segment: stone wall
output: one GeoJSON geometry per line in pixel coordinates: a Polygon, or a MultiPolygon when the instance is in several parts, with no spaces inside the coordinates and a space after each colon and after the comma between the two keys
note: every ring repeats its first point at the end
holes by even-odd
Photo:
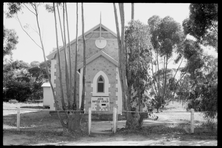
{"type": "MultiPolygon", "coordinates": [[[[91,100],[93,88],[91,84],[93,83],[93,79],[96,74],[100,71],[103,71],[107,76],[109,80],[109,85],[110,87],[108,89],[109,92],[110,108],[109,112],[113,112],[112,111],[113,106],[117,106],[116,103],[117,103],[116,88],[116,82],[117,84],[116,75],[116,66],[112,63],[102,56],[99,57],[87,65],[86,70],[86,105],[85,107],[87,112],[88,110],[88,109],[91,105],[91,100]]],[[[96,89],[95,87],[94,89],[96,89]]]]}
{"type": "MultiPolygon", "coordinates": [[[[100,57],[94,61],[88,65],[87,64],[86,75],[87,73],[86,80],[86,97],[88,101],[88,103],[86,100],[86,110],[88,110],[89,104],[89,99],[91,96],[89,92],[93,91],[92,90],[90,83],[92,80],[94,75],[100,70],[104,71],[107,75],[109,78],[110,86],[111,84],[110,90],[110,94],[112,98],[112,100],[116,100],[117,99],[116,94],[116,69],[114,65],[110,62],[104,58],[100,57]],[[97,66],[93,65],[96,64],[97,66]]],[[[102,50],[118,61],[118,47],[116,38],[112,35],[110,33],[110,35],[106,33],[106,36],[104,33],[104,38],[107,37],[107,46],[102,50]]],[[[97,52],[101,50],[102,49],[98,49],[95,45],[95,42],[96,38],[86,38],[86,59],[97,53],[97,52]]],[[[56,63],[55,68],[56,66],[55,74],[56,80],[55,78],[56,94],[60,104],[59,105],[60,109],[62,108],[61,99],[61,93],[59,80],[60,74],[59,76],[58,56],[56,56],[56,63]]],[[[67,92],[65,84],[65,60],[64,51],[63,49],[60,53],[60,57],[62,76],[62,85],[64,92],[65,95],[67,92]]],[[[81,63],[83,58],[83,48],[82,39],[79,39],[78,43],[77,60],[77,65],[81,63]]],[[[71,46],[71,70],[72,76],[74,75],[75,59],[75,50],[76,44],[74,41],[71,46]]],[[[77,89],[77,99],[79,102],[79,75],[77,75],[77,88],[73,88],[73,89],[77,89]]],[[[99,32],[95,32],[94,35],[98,36],[99,32]]],[[[67,99],[66,94],[65,96],[64,95],[66,101],[67,99]]],[[[67,45],[67,52],[68,50],[69,49],[67,45]]],[[[72,84],[74,84],[74,81],[72,81],[72,84]]],[[[67,54],[67,58],[68,56],[70,54],[67,54]]],[[[113,104],[113,102],[110,103],[113,104]]]]}

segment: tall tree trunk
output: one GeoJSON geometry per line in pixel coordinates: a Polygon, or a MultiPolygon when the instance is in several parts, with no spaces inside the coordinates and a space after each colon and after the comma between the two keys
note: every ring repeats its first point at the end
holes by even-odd
{"type": "Polygon", "coordinates": [[[158,90],[156,84],[158,83],[156,79],[156,77],[154,77],[154,73],[153,66],[154,65],[153,62],[153,56],[152,54],[151,66],[151,70],[153,78],[153,82],[152,83],[153,89],[155,93],[156,96],[158,92],[158,90]]]}
{"type": "Polygon", "coordinates": [[[65,66],[65,76],[66,86],[65,84],[66,88],[66,92],[68,107],[68,109],[71,109],[70,95],[69,82],[70,82],[69,79],[70,81],[69,76],[68,67],[67,52],[66,37],[65,21],[65,5],[63,2],[63,25],[64,29],[63,30],[64,36],[64,40],[63,44],[64,48],[64,52],[65,64],[64,62],[65,66]]]}
{"type": "MultiPolygon", "coordinates": [[[[65,43],[64,36],[64,35],[62,27],[62,23],[59,10],[59,4],[56,5],[56,6],[58,14],[59,21],[59,25],[61,33],[61,36],[64,49],[65,48],[65,44],[64,41],[65,43]]],[[[62,83],[59,84],[61,84],[61,88],[63,93],[62,95],[64,99],[64,103],[65,103],[64,92],[63,88],[62,83]]],[[[68,66],[66,64],[66,59],[64,63],[65,65],[65,67],[68,66]]],[[[65,76],[65,81],[66,82],[68,81],[66,79],[68,78],[65,76]]],[[[67,99],[68,103],[68,109],[70,105],[69,106],[69,102],[67,99]]],[[[62,81],[62,75],[59,77],[61,77],[61,81],[62,81]]],[[[67,88],[67,83],[66,83],[65,87],[67,88]]],[[[68,98],[67,92],[66,94],[67,98],[68,98]]],[[[66,53],[66,51],[64,54],[65,57],[66,53]]],[[[60,58],[60,55],[58,55],[59,57],[57,58],[60,58]]],[[[66,74],[67,73],[65,71],[65,74],[66,75],[66,74]]],[[[61,61],[60,62],[62,65],[61,61]]],[[[66,68],[65,69],[65,70],[66,71],[66,69],[66,68]]],[[[61,66],[60,67],[61,69],[61,66]]],[[[62,105],[63,107],[63,104],[62,105]]]]}
{"type": "Polygon", "coordinates": [[[70,102],[72,97],[73,98],[73,102],[74,106],[72,105],[71,104],[71,109],[72,109],[76,110],[75,105],[76,104],[75,99],[75,97],[73,97],[72,80],[73,82],[72,74],[72,70],[70,69],[72,69],[71,54],[71,47],[70,38],[69,31],[68,14],[67,10],[68,12],[67,4],[65,4],[66,16],[67,31],[69,46],[68,52],[69,50],[68,54],[69,56],[68,60],[69,58],[68,62],[69,60],[69,71],[68,69],[70,81],[69,83],[70,85],[69,84],[70,92],[70,102]]]}
{"type": "Polygon", "coordinates": [[[51,88],[52,89],[53,97],[55,104],[55,108],[58,109],[59,109],[58,106],[58,101],[56,97],[54,88],[51,81],[51,77],[49,73],[49,70],[45,54],[45,50],[42,39],[40,25],[39,26],[38,14],[37,7],[35,7],[35,13],[37,24],[39,35],[41,46],[41,47],[43,54],[44,61],[46,68],[47,74],[51,88]]]}
{"type": "MultiPolygon", "coordinates": [[[[123,66],[122,69],[123,81],[125,94],[126,104],[126,109],[127,111],[131,111],[132,110],[131,103],[131,87],[128,87],[127,84],[128,79],[126,75],[127,61],[126,55],[127,55],[125,43],[125,28],[124,21],[125,23],[124,12],[124,5],[125,4],[121,3],[119,5],[121,20],[121,47],[123,60],[122,61],[123,66]]],[[[133,112],[127,112],[126,117],[127,115],[126,128],[131,129],[135,129],[140,127],[141,119],[143,120],[142,116],[140,116],[141,114],[137,112],[131,113],[133,112]]],[[[139,111],[137,107],[136,111],[139,111]]],[[[141,103],[137,104],[140,105],[140,104],[141,103]]],[[[141,99],[143,98],[138,98],[141,99]]]]}
{"type": "Polygon", "coordinates": [[[166,54],[165,61],[165,71],[164,84],[163,96],[161,102],[161,106],[163,104],[166,97],[165,97],[167,86],[167,71],[168,61],[168,57],[166,54]]]}
{"type": "MultiPolygon", "coordinates": [[[[68,121],[66,124],[63,122],[62,123],[64,132],[65,132],[66,135],[67,133],[67,131],[69,135],[70,133],[75,135],[75,134],[79,135],[78,134],[83,131],[82,130],[81,125],[82,117],[78,111],[76,113],[74,110],[74,113],[69,113],[71,114],[67,115],[68,121]]],[[[58,39],[56,17],[55,13],[54,12],[55,18],[56,34],[57,51],[58,55],[59,70],[60,76],[60,82],[61,86],[62,86],[61,72],[61,68],[60,55],[58,47],[58,39]]],[[[62,99],[62,106],[64,103],[64,96],[62,99]]],[[[67,73],[69,72],[65,71],[66,74],[69,74],[67,73]]],[[[60,86],[62,92],[63,92],[62,87],[61,88],[60,86]]],[[[64,41],[65,39],[65,38],[64,36],[64,41]]],[[[66,107],[65,110],[67,110],[66,107]]],[[[63,35],[65,36],[65,34],[63,35]]],[[[86,126],[85,124],[84,126],[86,126]]],[[[64,24],[65,26],[65,23],[64,24]]],[[[64,29],[65,31],[65,28],[64,29]]]]}
{"type": "Polygon", "coordinates": [[[84,10],[83,3],[81,4],[82,8],[82,32],[83,46],[83,74],[82,83],[83,81],[82,87],[83,85],[82,90],[82,95],[81,106],[81,110],[84,111],[84,107],[85,93],[85,81],[86,67],[86,52],[85,54],[86,48],[85,40],[84,31],[84,10]]]}
{"type": "Polygon", "coordinates": [[[128,109],[129,111],[129,105],[128,105],[129,103],[128,94],[126,74],[126,63],[127,59],[126,58],[125,43],[125,27],[124,22],[125,24],[124,11],[124,7],[123,3],[119,3],[120,18],[121,22],[121,49],[120,47],[121,51],[121,55],[120,56],[122,57],[120,62],[122,66],[121,65],[122,75],[122,79],[123,85],[124,87],[122,88],[124,92],[124,97],[126,101],[125,107],[127,111],[128,109]]]}
{"type": "MultiPolygon", "coordinates": [[[[41,32],[39,24],[38,15],[37,7],[38,6],[34,5],[36,13],[36,16],[37,24],[39,32],[40,40],[43,51],[44,51],[43,40],[42,42],[41,32]]],[[[55,97],[55,94],[54,89],[52,85],[50,77],[49,76],[50,81],[49,81],[53,92],[53,96],[55,104],[56,110],[58,110],[59,110],[58,101],[55,97]]],[[[61,125],[62,123],[63,128],[67,128],[67,124],[65,124],[58,111],[57,112],[57,114],[59,118],[61,125]]],[[[45,52],[43,52],[44,58],[46,64],[46,68],[48,72],[48,67],[45,57],[45,52]]]]}
{"type": "MultiPolygon", "coordinates": [[[[156,96],[160,96],[160,75],[158,74],[157,76],[158,80],[157,86],[158,88],[158,95],[156,96]]],[[[159,73],[159,59],[158,48],[156,53],[157,63],[157,72],[159,73]]]]}
{"type": "MultiPolygon", "coordinates": [[[[39,26],[38,10],[36,4],[31,4],[33,9],[34,9],[34,10],[33,14],[35,15],[38,29],[38,33],[40,40],[41,46],[38,45],[33,39],[26,31],[22,26],[20,21],[16,13],[16,16],[22,29],[29,37],[38,47],[42,49],[44,61],[46,67],[47,73],[47,74],[49,81],[52,91],[54,101],[56,110],[60,110],[59,107],[58,99],[57,98],[55,94],[55,90],[52,84],[51,77],[50,77],[48,65],[46,60],[45,51],[44,45],[42,39],[40,25],[39,26]]],[[[61,123],[63,127],[67,127],[67,126],[63,121],[63,120],[60,116],[59,112],[57,112],[57,114],[61,123]]],[[[54,4],[53,2],[53,7],[55,11],[55,9],[54,4]]]]}
{"type": "Polygon", "coordinates": [[[59,8],[59,4],[56,5],[57,9],[58,15],[60,28],[62,41],[64,44],[64,37],[63,34],[64,36],[63,32],[61,20],[59,8]]]}
{"type": "MultiPolygon", "coordinates": [[[[173,79],[175,79],[177,73],[183,61],[183,56],[182,59],[176,70],[175,75],[174,73],[173,79]]],[[[172,96],[174,100],[174,96],[176,91],[176,90],[177,89],[173,90],[173,93],[172,96]]],[[[169,84],[168,82],[166,87],[168,87],[170,83],[169,84]]],[[[166,96],[167,97],[169,97],[167,93],[166,96]]],[[[170,102],[172,99],[169,99],[170,102]]]]}
{"type": "Polygon", "coordinates": [[[131,20],[134,20],[134,3],[131,3],[131,20]]]}
{"type": "MultiPolygon", "coordinates": [[[[62,82],[62,75],[61,70],[60,55],[58,43],[58,37],[57,26],[57,22],[55,9],[55,5],[53,2],[54,14],[55,25],[56,37],[56,41],[57,51],[58,61],[59,73],[60,89],[61,95],[62,109],[64,110],[66,109],[66,105],[65,104],[63,91],[62,82]]],[[[67,128],[67,124],[64,123],[62,119],[61,120],[59,113],[57,112],[58,113],[58,117],[60,118],[60,121],[63,127],[64,128],[62,129],[67,128]]]]}
{"type": "MultiPolygon", "coordinates": [[[[62,83],[62,77],[61,66],[60,57],[60,53],[58,43],[58,39],[57,24],[56,13],[54,12],[55,25],[56,37],[56,41],[57,51],[58,61],[59,75],[60,89],[61,95],[62,109],[65,110],[66,108],[64,97],[64,95],[62,83]]],[[[54,2],[53,4],[54,10],[55,10],[55,6],[54,2]]]]}
{"type": "Polygon", "coordinates": [[[76,3],[76,41],[75,56],[75,61],[74,76],[74,98],[73,107],[74,105],[76,109],[77,109],[79,105],[77,103],[77,99],[79,98],[76,98],[76,92],[77,88],[76,90],[77,83],[76,85],[77,81],[76,82],[77,77],[77,58],[78,44],[78,3],[76,3]]]}
{"type": "Polygon", "coordinates": [[[123,81],[122,66],[122,62],[121,62],[123,57],[122,57],[121,42],[120,35],[119,26],[117,12],[115,3],[113,3],[114,11],[116,25],[117,35],[118,46],[119,50],[118,49],[119,64],[118,68],[119,72],[120,82],[122,90],[122,96],[123,110],[126,110],[126,106],[125,93],[125,89],[123,83],[124,85],[123,81]]]}

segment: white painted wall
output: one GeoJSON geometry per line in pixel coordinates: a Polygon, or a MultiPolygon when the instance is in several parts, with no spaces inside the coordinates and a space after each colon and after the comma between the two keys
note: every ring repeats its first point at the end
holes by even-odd
{"type": "Polygon", "coordinates": [[[51,95],[52,91],[51,91],[50,87],[43,87],[43,106],[50,106],[51,102],[50,103],[51,99],[49,98],[53,97],[51,95]]]}
{"type": "Polygon", "coordinates": [[[42,85],[43,89],[43,106],[49,106],[50,108],[50,110],[55,110],[54,104],[53,93],[52,95],[52,90],[49,83],[47,83],[49,82],[45,83],[42,85]]]}

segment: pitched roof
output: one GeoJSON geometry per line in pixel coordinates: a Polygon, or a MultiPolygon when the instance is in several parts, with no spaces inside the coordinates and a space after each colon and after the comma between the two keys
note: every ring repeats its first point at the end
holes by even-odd
{"type": "MultiPolygon", "coordinates": [[[[86,36],[92,32],[97,30],[100,26],[100,24],[97,25],[83,34],[86,36]]],[[[108,28],[102,24],[101,25],[102,30],[106,30],[116,37],[117,37],[116,33],[115,33],[108,28]]],[[[54,58],[57,52],[56,50],[54,51],[47,56],[46,57],[51,60],[52,59],[54,58]]],[[[71,41],[70,44],[71,45],[75,43],[76,41],[76,39],[75,39],[71,41]]],[[[59,48],[60,51],[64,50],[64,46],[60,47],[59,48]]],[[[82,35],[80,35],[77,39],[80,40],[78,39],[82,39],[82,35]]],[[[68,42],[67,45],[68,47],[68,42]]]]}
{"type": "MultiPolygon", "coordinates": [[[[118,66],[118,62],[113,58],[109,55],[103,51],[102,50],[98,52],[92,56],[87,59],[86,60],[86,65],[100,56],[102,56],[108,60],[115,65],[118,66]]],[[[83,67],[83,62],[81,63],[77,66],[77,69],[79,69],[83,67]]]]}
{"type": "Polygon", "coordinates": [[[46,82],[42,84],[41,87],[51,87],[49,82],[46,82]]]}

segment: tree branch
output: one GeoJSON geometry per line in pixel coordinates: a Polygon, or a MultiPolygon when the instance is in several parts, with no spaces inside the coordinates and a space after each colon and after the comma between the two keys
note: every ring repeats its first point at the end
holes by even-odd
{"type": "Polygon", "coordinates": [[[177,68],[173,78],[175,78],[176,74],[177,74],[178,70],[180,67],[183,61],[183,56],[182,59],[178,67],[177,68]]]}
{"type": "Polygon", "coordinates": [[[62,41],[64,44],[64,40],[62,27],[60,15],[59,9],[58,5],[60,4],[57,4],[57,10],[59,18],[60,27],[61,33],[62,41]]]}
{"type": "MultiPolygon", "coordinates": [[[[157,75],[158,81],[157,85],[158,89],[158,94],[159,96],[160,84],[160,79],[159,74],[157,75]]],[[[157,50],[156,56],[157,58],[157,72],[159,72],[159,65],[158,52],[158,48],[157,50]]]]}
{"type": "MultiPolygon", "coordinates": [[[[33,11],[28,8],[24,2],[23,4],[29,11],[35,15],[36,15],[33,11]]],[[[31,3],[31,5],[32,5],[32,4],[31,3]]]]}
{"type": "Polygon", "coordinates": [[[29,35],[27,31],[23,28],[19,18],[18,19],[18,15],[16,13],[16,17],[20,25],[20,26],[22,29],[29,37],[38,47],[42,49],[42,47],[38,44],[37,44],[33,38],[29,35]]]}
{"type": "Polygon", "coordinates": [[[34,10],[36,9],[35,6],[36,5],[31,3],[30,5],[32,6],[34,10]]]}
{"type": "MultiPolygon", "coordinates": [[[[50,75],[49,74],[49,70],[47,60],[46,60],[44,47],[42,39],[40,32],[41,32],[39,24],[38,15],[37,7],[35,5],[35,9],[34,9],[36,13],[35,13],[37,24],[38,27],[40,40],[42,48],[41,48],[43,52],[44,63],[45,63],[47,74],[51,88],[52,88],[53,97],[54,99],[56,111],[57,110],[59,109],[58,103],[58,100],[56,98],[55,91],[52,84],[50,75]]],[[[58,117],[59,115],[57,111],[58,117]]]]}
{"type": "Polygon", "coordinates": [[[154,81],[152,84],[153,84],[156,92],[155,92],[157,96],[157,94],[158,92],[156,87],[155,82],[157,83],[157,81],[155,77],[154,77],[153,64],[153,60],[151,60],[152,67],[151,70],[154,81]]]}

